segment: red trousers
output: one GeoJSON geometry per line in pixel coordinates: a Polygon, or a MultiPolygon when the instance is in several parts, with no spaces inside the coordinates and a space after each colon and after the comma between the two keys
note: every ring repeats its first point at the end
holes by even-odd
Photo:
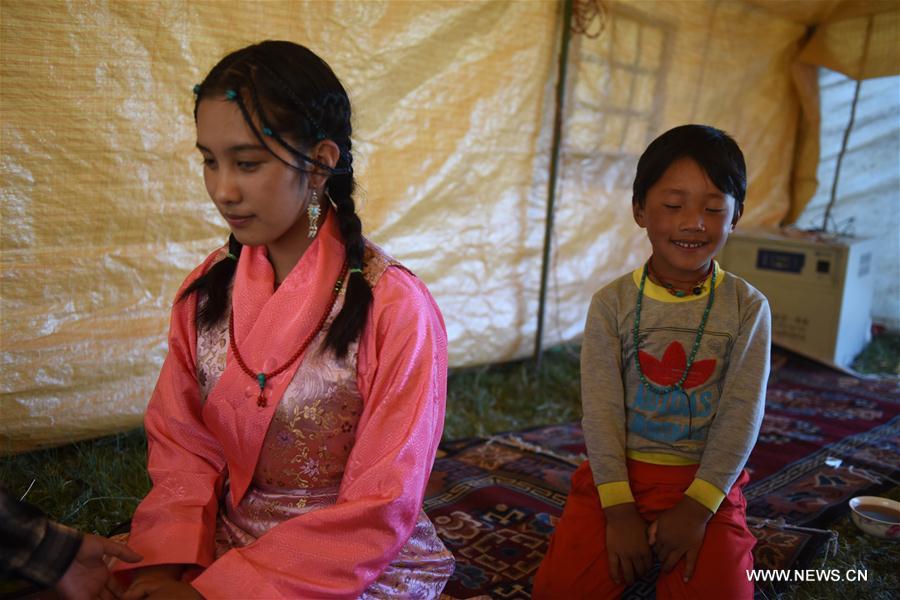
{"type": "MultiPolygon", "coordinates": [[[[606,544],[606,521],[587,460],[576,471],[564,511],[534,581],[533,596],[534,600],[607,599],[621,597],[626,585],[614,583],[609,572],[606,544]]],[[[746,571],[753,568],[752,550],[756,540],[746,526],[746,503],[741,490],[750,477],[743,471],[713,517],[709,520],[693,575],[687,583],[683,581],[684,559],[669,573],[660,572],[656,590],[658,599],[752,599],[754,591],[753,583],[746,577],[746,571]]],[[[698,466],[666,466],[628,460],[629,481],[639,512],[644,519],[651,522],[682,499],[683,493],[693,480],[698,466]]]]}

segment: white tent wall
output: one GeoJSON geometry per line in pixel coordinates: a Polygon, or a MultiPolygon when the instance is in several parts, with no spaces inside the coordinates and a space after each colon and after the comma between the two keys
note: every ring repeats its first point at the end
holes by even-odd
{"type": "MultiPolygon", "coordinates": [[[[559,2],[298,2],[64,2],[60,0],[0,0],[0,109],[2,113],[0,312],[3,374],[0,401],[0,453],[18,452],[126,429],[138,425],[166,349],[168,308],[184,275],[228,235],[204,190],[194,144],[191,87],[223,53],[263,38],[303,42],[327,60],[346,84],[355,108],[354,155],[365,232],[415,271],[430,287],[446,318],[454,367],[527,356],[534,342],[553,122],[561,7],[559,2]]],[[[579,335],[591,292],[638,262],[648,250],[630,215],[630,186],[637,157],[647,142],[667,128],[685,122],[707,122],[733,133],[749,158],[750,185],[745,222],[774,224],[791,212],[791,184],[802,111],[792,71],[807,35],[806,24],[846,4],[837,0],[783,4],[772,0],[668,1],[595,2],[600,37],[575,36],[570,54],[545,346],[579,335]]]]}
{"type": "MultiPolygon", "coordinates": [[[[857,236],[878,238],[879,242],[875,260],[876,278],[872,310],[873,321],[896,331],[900,330],[900,76],[869,79],[862,81],[854,120],[843,159],[828,230],[857,236]]],[[[823,227],[826,208],[830,200],[837,161],[849,122],[856,81],[836,72],[823,68],[819,79],[822,117],[820,142],[821,158],[817,175],[819,187],[795,225],[802,229],[818,229],[823,227]]]]}

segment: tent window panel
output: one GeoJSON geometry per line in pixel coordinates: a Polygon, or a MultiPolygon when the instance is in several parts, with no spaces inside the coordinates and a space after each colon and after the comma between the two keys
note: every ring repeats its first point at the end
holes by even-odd
{"type": "Polygon", "coordinates": [[[670,34],[661,22],[651,22],[637,13],[618,9],[605,34],[593,39],[582,36],[573,37],[573,53],[577,69],[570,73],[571,83],[569,114],[564,144],[566,154],[587,156],[606,155],[636,157],[642,152],[649,140],[648,135],[656,129],[666,64],[665,50],[670,34]]]}

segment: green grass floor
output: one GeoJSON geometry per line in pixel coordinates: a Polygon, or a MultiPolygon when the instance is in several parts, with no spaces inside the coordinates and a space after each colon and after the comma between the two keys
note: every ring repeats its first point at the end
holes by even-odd
{"type": "MultiPolygon", "coordinates": [[[[145,470],[146,450],[143,430],[137,430],[57,448],[0,458],[0,481],[14,496],[23,496],[60,521],[86,531],[105,534],[130,518],[140,499],[146,494],[150,483],[145,470]]],[[[482,436],[547,424],[567,422],[580,418],[578,346],[568,345],[546,351],[540,372],[531,360],[453,370],[449,378],[445,439],[482,436]]],[[[856,597],[893,599],[900,588],[897,565],[900,561],[900,543],[879,540],[862,535],[846,516],[832,527],[840,534],[840,547],[836,555],[817,559],[811,567],[844,571],[849,568],[869,569],[868,584],[814,583],[798,584],[777,598],[806,600],[856,597]]],[[[900,374],[900,335],[884,334],[875,338],[853,366],[860,371],[900,374]]],[[[886,495],[900,500],[900,488],[895,488],[886,495]]]]}

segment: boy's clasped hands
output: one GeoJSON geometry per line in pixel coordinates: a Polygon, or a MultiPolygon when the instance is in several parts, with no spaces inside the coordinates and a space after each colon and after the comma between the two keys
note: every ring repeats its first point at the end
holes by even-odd
{"type": "Polygon", "coordinates": [[[606,530],[609,568],[612,579],[618,584],[630,584],[647,572],[653,564],[653,553],[657,557],[664,572],[670,572],[681,558],[685,557],[684,582],[688,581],[693,574],[698,554],[703,541],[707,523],[713,515],[708,509],[688,496],[684,496],[675,506],[661,513],[656,520],[648,524],[639,513],[635,503],[631,502],[617,505],[604,509],[607,522],[606,530]]]}

